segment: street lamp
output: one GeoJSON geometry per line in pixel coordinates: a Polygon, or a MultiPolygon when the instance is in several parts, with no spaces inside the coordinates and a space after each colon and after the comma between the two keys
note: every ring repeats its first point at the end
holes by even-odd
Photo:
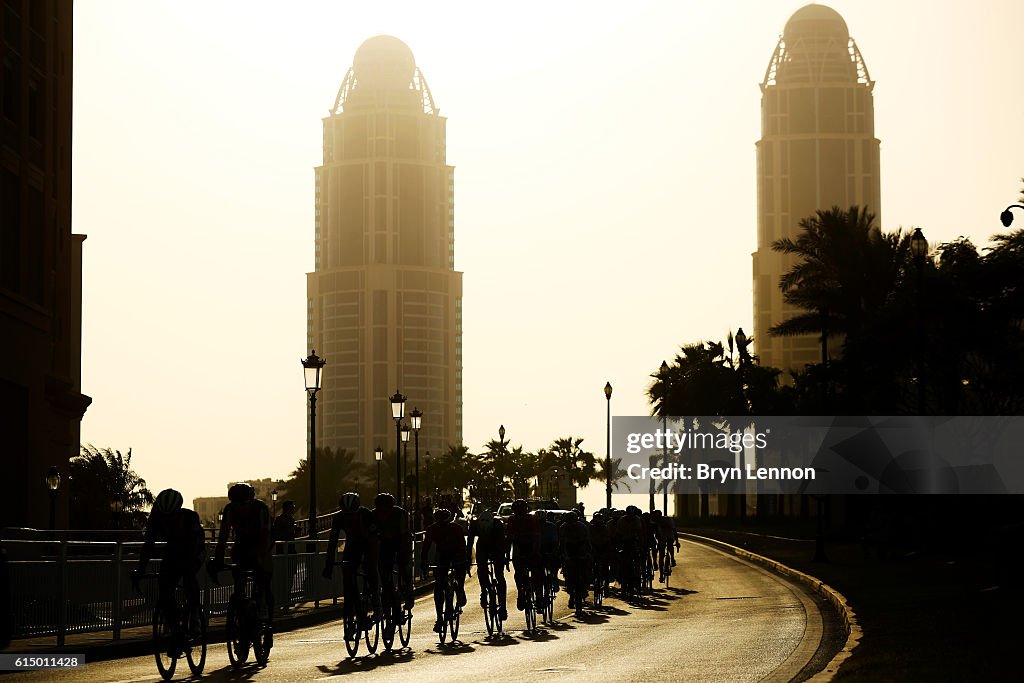
{"type": "MultiPolygon", "coordinates": [[[[499,480],[497,462],[495,462],[495,470],[494,474],[495,480],[495,504],[496,510],[500,500],[500,485],[501,481],[499,480]]],[[[500,447],[499,456],[504,453],[504,438],[506,431],[504,425],[501,424],[498,431],[499,435],[499,443],[500,447]]]]}
{"type": "Polygon", "coordinates": [[[604,390],[607,407],[607,427],[606,434],[607,438],[606,445],[606,508],[611,508],[612,485],[611,478],[610,437],[610,401],[613,390],[611,383],[607,381],[604,390]]]}
{"type": "MultiPolygon", "coordinates": [[[[667,402],[663,396],[662,410],[663,426],[662,432],[663,434],[663,466],[667,471],[668,465],[668,447],[667,424],[667,402]]],[[[660,370],[667,398],[669,365],[663,360],[660,370]]],[[[667,517],[668,489],[667,480],[663,480],[663,514],[667,517]]],[[[653,499],[652,502],[652,512],[653,510],[653,499]]]]}
{"type": "Polygon", "coordinates": [[[375,449],[375,459],[377,463],[377,493],[379,494],[381,491],[381,464],[383,457],[383,450],[379,445],[375,449]]]}
{"type": "Polygon", "coordinates": [[[408,510],[408,505],[406,500],[407,494],[407,483],[404,478],[408,476],[408,445],[411,435],[411,429],[409,425],[403,422],[400,433],[403,446],[402,470],[403,474],[402,489],[402,498],[399,503],[408,510]]]}
{"type": "Polygon", "coordinates": [[[392,410],[392,416],[395,422],[396,434],[396,499],[401,502],[401,425],[405,415],[405,404],[407,397],[403,395],[396,388],[396,393],[389,398],[392,410]]]}
{"type": "Polygon", "coordinates": [[[926,342],[924,331],[923,292],[923,275],[925,262],[928,252],[928,243],[920,228],[915,228],[910,241],[910,249],[916,265],[917,275],[917,285],[918,369],[917,385],[918,395],[918,414],[924,416],[925,410],[924,358],[926,342]]]}
{"type": "Polygon", "coordinates": [[[272,504],[272,516],[276,518],[276,504],[278,497],[278,492],[276,488],[271,492],[272,504]]]}
{"type": "Polygon", "coordinates": [[[1012,214],[1011,209],[1015,208],[1024,209],[1024,205],[1018,204],[1012,204],[1005,209],[1001,214],[1000,219],[1004,227],[1008,227],[1012,224],[1013,218],[1012,214]]]}
{"type": "Polygon", "coordinates": [[[57,492],[61,482],[59,470],[56,466],[51,466],[45,478],[45,482],[47,486],[50,499],[50,529],[55,531],[56,521],[56,500],[57,492]]]}
{"type": "Polygon", "coordinates": [[[415,407],[410,415],[411,419],[411,427],[415,434],[415,486],[414,509],[414,531],[418,531],[419,524],[420,492],[420,463],[418,446],[419,438],[419,432],[422,426],[422,421],[423,413],[415,407]]]}
{"type": "Polygon", "coordinates": [[[311,354],[301,361],[304,371],[305,386],[308,397],[309,407],[309,451],[308,460],[309,464],[310,486],[308,526],[308,535],[313,541],[313,552],[316,553],[316,542],[317,532],[316,525],[317,503],[316,498],[315,417],[316,396],[321,387],[321,377],[326,361],[315,354],[315,350],[311,350],[311,354]]]}

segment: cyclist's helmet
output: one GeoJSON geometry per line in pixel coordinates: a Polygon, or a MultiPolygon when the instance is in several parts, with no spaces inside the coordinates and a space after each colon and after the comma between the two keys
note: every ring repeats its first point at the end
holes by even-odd
{"type": "Polygon", "coordinates": [[[575,511],[571,511],[564,513],[562,520],[565,523],[571,523],[579,521],[579,514],[575,511]]]}
{"type": "Polygon", "coordinates": [[[181,493],[173,489],[165,489],[159,493],[154,502],[151,511],[165,514],[173,513],[181,509],[183,502],[183,497],[181,493]]]}
{"type": "Polygon", "coordinates": [[[626,508],[626,514],[636,516],[640,515],[641,513],[640,509],[636,505],[631,505],[626,508]]]}
{"type": "Polygon", "coordinates": [[[357,510],[360,506],[360,501],[359,494],[355,492],[347,492],[340,497],[339,502],[339,506],[342,511],[346,511],[348,512],[357,510]]]}
{"type": "Polygon", "coordinates": [[[389,509],[395,507],[395,497],[389,493],[383,492],[376,495],[374,502],[376,508],[389,509]]]}
{"type": "Polygon", "coordinates": [[[656,520],[661,518],[663,514],[661,510],[654,510],[651,514],[652,517],[656,520]]]}
{"type": "Polygon", "coordinates": [[[249,484],[244,482],[240,482],[230,486],[228,493],[229,500],[232,502],[242,502],[253,499],[255,496],[254,488],[249,484]]]}
{"type": "Polygon", "coordinates": [[[433,516],[435,522],[442,523],[449,521],[451,518],[451,512],[445,508],[439,508],[434,511],[433,516]]]}
{"type": "Polygon", "coordinates": [[[514,514],[524,513],[528,511],[528,505],[525,499],[518,499],[513,502],[511,509],[514,514]]]}
{"type": "Polygon", "coordinates": [[[482,511],[478,517],[478,520],[482,522],[489,522],[493,521],[494,517],[493,511],[482,511]]]}

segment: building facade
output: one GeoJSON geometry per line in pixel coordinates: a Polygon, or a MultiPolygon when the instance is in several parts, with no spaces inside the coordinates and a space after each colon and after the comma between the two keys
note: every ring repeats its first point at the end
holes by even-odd
{"type": "Polygon", "coordinates": [[[767,330],[801,311],[784,303],[779,280],[795,263],[795,257],[772,251],[772,243],[779,238],[796,238],[800,232],[799,222],[822,208],[864,206],[880,220],[879,140],[874,135],[873,84],[863,59],[840,14],[823,5],[808,5],[797,11],[787,22],[762,82],[761,138],[757,145],[757,250],[753,255],[754,334],[756,351],[763,364],[789,370],[821,361],[821,343],[817,336],[771,337],[767,330]]]}
{"type": "Polygon", "coordinates": [[[317,404],[317,447],[345,448],[363,461],[373,463],[375,446],[385,448],[387,463],[393,462],[395,426],[388,397],[397,390],[408,397],[407,413],[417,406],[423,413],[419,450],[438,453],[462,440],[461,385],[461,322],[462,274],[454,269],[454,169],[446,162],[446,125],[409,48],[397,38],[377,35],[360,45],[328,116],[323,119],[323,163],[315,169],[315,270],[307,275],[307,346],[327,360],[317,404]]]}
{"type": "Polygon", "coordinates": [[[68,460],[79,452],[80,422],[92,399],[81,393],[81,288],[83,235],[71,234],[72,55],[72,0],[4,0],[0,5],[0,229],[0,431],[4,444],[1,457],[8,491],[0,503],[0,526],[49,527],[50,496],[44,480],[50,467],[57,466],[62,481],[55,495],[57,528],[68,527],[68,460]]]}

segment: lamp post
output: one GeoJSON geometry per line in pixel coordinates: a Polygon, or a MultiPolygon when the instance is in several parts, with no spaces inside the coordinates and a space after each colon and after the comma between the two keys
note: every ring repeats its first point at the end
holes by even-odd
{"type": "Polygon", "coordinates": [[[401,441],[403,445],[403,449],[402,470],[403,474],[402,489],[402,498],[400,503],[407,511],[409,506],[407,500],[408,495],[407,486],[408,482],[406,481],[408,474],[408,445],[411,435],[411,428],[407,423],[403,423],[401,427],[401,441]]]}
{"type": "Polygon", "coordinates": [[[1001,213],[1000,218],[1001,222],[1004,227],[1008,227],[1012,224],[1013,218],[1011,210],[1012,208],[1024,209],[1024,205],[1020,204],[1011,204],[1001,213]]]}
{"type": "Polygon", "coordinates": [[[45,482],[47,486],[50,500],[50,529],[55,531],[56,523],[56,500],[57,494],[61,481],[60,473],[56,466],[51,466],[45,478],[45,482]]]}
{"type": "Polygon", "coordinates": [[[123,504],[121,500],[116,498],[110,502],[110,507],[112,515],[111,520],[115,529],[120,529],[120,514],[123,508],[123,504]]]}
{"type": "Polygon", "coordinates": [[[410,414],[412,429],[415,435],[415,443],[414,447],[415,455],[415,483],[414,508],[414,531],[419,531],[420,486],[420,463],[418,446],[419,438],[419,433],[422,426],[422,421],[423,413],[415,407],[410,414]]]}
{"type": "MultiPolygon", "coordinates": [[[[663,442],[663,467],[668,469],[668,447],[667,424],[667,402],[663,402],[662,409],[663,426],[662,430],[663,442]]],[[[666,393],[668,386],[668,379],[669,367],[666,361],[663,360],[660,369],[665,387],[666,393]]],[[[667,517],[668,489],[667,480],[663,480],[663,514],[667,517]]],[[[652,512],[654,506],[652,501],[652,512]]]]}
{"type": "Polygon", "coordinates": [[[276,504],[278,497],[278,492],[276,488],[271,492],[272,504],[272,516],[276,518],[276,504]]]}
{"type": "Polygon", "coordinates": [[[310,356],[301,360],[304,371],[305,386],[308,397],[309,407],[309,453],[308,458],[309,464],[310,486],[308,528],[307,536],[313,540],[313,552],[316,553],[316,542],[317,532],[316,525],[317,503],[316,499],[315,422],[315,416],[316,396],[321,387],[321,377],[326,361],[315,354],[315,350],[311,350],[310,356]]]}
{"type": "Polygon", "coordinates": [[[925,261],[928,251],[928,243],[920,228],[915,228],[910,241],[910,248],[916,265],[917,275],[917,290],[918,374],[917,380],[918,400],[918,414],[923,416],[925,412],[925,404],[924,361],[926,340],[924,332],[923,293],[923,276],[925,261]]]}
{"type": "Polygon", "coordinates": [[[611,479],[612,473],[611,469],[610,446],[610,401],[613,390],[611,383],[607,381],[604,389],[604,393],[606,398],[607,410],[606,435],[606,508],[611,508],[612,484],[611,479]]]}
{"type": "Polygon", "coordinates": [[[396,389],[395,394],[390,397],[392,412],[392,416],[395,422],[396,436],[396,481],[395,485],[396,489],[396,500],[401,501],[401,425],[405,415],[405,404],[407,397],[403,395],[396,389]]]}
{"type": "MultiPolygon", "coordinates": [[[[743,399],[743,405],[746,407],[745,380],[745,364],[747,337],[742,328],[738,327],[735,338],[739,359],[738,366],[740,382],[740,392],[743,399]]],[[[740,482],[741,489],[739,515],[741,520],[745,520],[746,515],[747,495],[746,481],[745,479],[740,482]]],[[[740,463],[739,465],[742,472],[746,471],[745,449],[741,449],[739,456],[740,463]]],[[[760,480],[757,485],[760,487],[760,480]]]]}
{"type": "Polygon", "coordinates": [[[379,494],[381,491],[381,464],[383,457],[383,450],[379,445],[375,449],[375,459],[377,463],[377,493],[379,494]]]}
{"type": "MultiPolygon", "coordinates": [[[[498,473],[497,460],[495,461],[495,470],[494,474],[495,478],[495,508],[496,510],[500,502],[500,481],[498,473]]],[[[499,440],[500,450],[498,456],[499,457],[504,453],[504,438],[506,431],[502,423],[499,427],[499,440]]]]}

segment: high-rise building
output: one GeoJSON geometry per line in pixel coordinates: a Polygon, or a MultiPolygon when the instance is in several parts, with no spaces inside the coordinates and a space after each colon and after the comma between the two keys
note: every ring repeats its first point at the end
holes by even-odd
{"type": "Polygon", "coordinates": [[[462,440],[461,329],[462,274],[454,269],[454,169],[446,162],[446,119],[442,117],[409,47],[392,36],[376,36],[364,42],[357,50],[328,116],[323,119],[323,163],[315,169],[315,271],[307,275],[307,345],[327,360],[317,405],[317,447],[345,448],[372,463],[375,446],[394,452],[395,427],[388,398],[397,389],[408,398],[406,413],[417,407],[423,412],[420,451],[440,452],[462,440]]]}
{"type": "Polygon", "coordinates": [[[68,460],[79,452],[81,418],[92,400],[81,393],[81,291],[83,235],[72,234],[71,216],[72,86],[72,1],[5,0],[0,6],[0,254],[0,432],[3,442],[2,466],[6,492],[0,499],[0,525],[48,528],[51,498],[45,480],[51,467],[56,467],[62,479],[54,497],[56,527],[68,527],[68,460]]]}
{"type": "Polygon", "coordinates": [[[811,4],[800,9],[789,19],[770,61],[762,84],[762,136],[757,145],[758,226],[756,251],[753,255],[754,326],[756,350],[763,364],[786,369],[798,369],[821,360],[820,341],[816,336],[771,337],[767,330],[801,311],[785,303],[779,285],[780,277],[794,265],[796,258],[772,251],[772,242],[783,237],[795,238],[800,233],[799,222],[822,208],[864,206],[880,220],[879,144],[874,131],[872,81],[862,57],[841,16],[829,7],[811,4]]]}

